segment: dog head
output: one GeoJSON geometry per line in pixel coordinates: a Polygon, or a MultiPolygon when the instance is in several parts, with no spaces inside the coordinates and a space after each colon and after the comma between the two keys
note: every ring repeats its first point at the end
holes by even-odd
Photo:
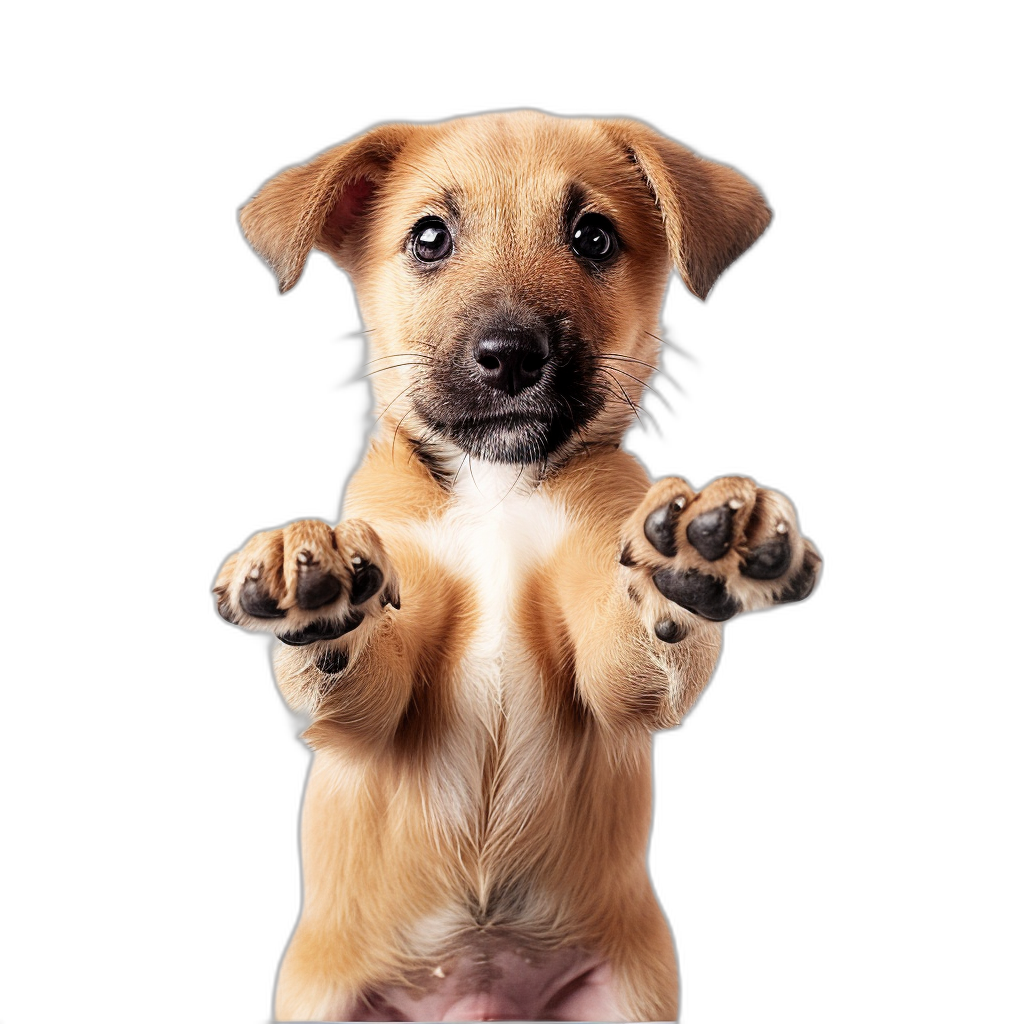
{"type": "Polygon", "coordinates": [[[657,357],[657,320],[672,263],[692,292],[704,299],[720,273],[756,240],[772,216],[757,188],[731,168],[704,160],[639,123],[623,120],[562,119],[531,111],[486,115],[430,125],[384,125],[273,178],[241,211],[242,230],[275,272],[283,292],[294,286],[313,247],[324,251],[352,276],[372,344],[378,405],[384,425],[435,451],[515,464],[549,462],[589,443],[617,443],[634,413],[657,357]]]}

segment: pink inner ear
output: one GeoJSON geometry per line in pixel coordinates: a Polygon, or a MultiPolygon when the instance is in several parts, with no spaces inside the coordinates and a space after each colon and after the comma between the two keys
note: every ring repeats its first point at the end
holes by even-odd
{"type": "Polygon", "coordinates": [[[338,241],[353,227],[358,218],[364,214],[369,204],[373,189],[373,184],[366,176],[354,180],[343,188],[340,199],[327,218],[324,228],[326,234],[338,241]]]}

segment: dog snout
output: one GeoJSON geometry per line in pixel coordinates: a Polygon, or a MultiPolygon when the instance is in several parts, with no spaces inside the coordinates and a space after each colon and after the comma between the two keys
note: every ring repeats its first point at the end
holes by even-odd
{"type": "Polygon", "coordinates": [[[550,345],[547,331],[539,329],[507,329],[489,332],[474,345],[473,353],[479,378],[489,386],[513,396],[539,381],[550,355],[550,345]]]}

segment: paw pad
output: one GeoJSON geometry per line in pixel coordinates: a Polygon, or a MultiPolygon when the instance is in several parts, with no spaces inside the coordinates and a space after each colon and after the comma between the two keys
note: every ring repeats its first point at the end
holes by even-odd
{"type": "Polygon", "coordinates": [[[305,610],[317,609],[335,601],[341,593],[342,587],[341,581],[323,569],[308,550],[302,550],[297,555],[298,576],[296,584],[296,602],[299,607],[305,610]]]}
{"type": "Polygon", "coordinates": [[[729,503],[696,516],[687,526],[686,535],[689,542],[706,561],[716,561],[724,556],[731,546],[734,513],[743,503],[729,503]]]}
{"type": "Polygon", "coordinates": [[[663,619],[656,623],[654,631],[657,637],[664,642],[671,644],[677,643],[684,639],[688,635],[689,631],[684,625],[671,619],[663,619]]]}
{"type": "Polygon", "coordinates": [[[263,619],[284,617],[285,612],[281,610],[276,599],[266,590],[263,584],[261,567],[255,565],[246,578],[240,589],[238,601],[243,611],[250,616],[263,619]]]}
{"type": "Polygon", "coordinates": [[[742,607],[728,592],[724,580],[704,574],[694,569],[679,571],[669,568],[658,570],[653,576],[653,582],[664,597],[690,611],[712,621],[724,621],[734,616],[742,607]]]}
{"type": "Polygon", "coordinates": [[[353,573],[350,600],[351,604],[356,605],[361,604],[376,594],[383,585],[384,579],[382,571],[374,564],[356,555],[352,560],[353,573]]]}
{"type": "MultiPolygon", "coordinates": [[[[792,550],[788,539],[783,532],[775,539],[766,542],[755,549],[749,554],[744,565],[740,567],[741,574],[751,579],[762,580],[771,580],[779,578],[788,570],[792,559],[792,550]]],[[[779,525],[785,528],[785,523],[779,525]]]]}
{"type": "Polygon", "coordinates": [[[678,497],[651,512],[646,519],[644,526],[644,534],[654,548],[666,557],[674,557],[678,550],[675,537],[676,525],[680,515],[685,507],[686,501],[685,497],[678,497]]]}
{"type": "Polygon", "coordinates": [[[337,639],[357,627],[362,621],[365,615],[361,612],[354,611],[344,619],[319,619],[300,630],[284,634],[278,637],[282,642],[290,646],[305,646],[313,643],[337,639]]]}

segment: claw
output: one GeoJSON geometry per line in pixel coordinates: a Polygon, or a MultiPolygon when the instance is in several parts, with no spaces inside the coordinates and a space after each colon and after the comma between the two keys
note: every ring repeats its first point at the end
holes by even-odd
{"type": "Polygon", "coordinates": [[[216,601],[216,608],[219,615],[229,623],[234,624],[238,624],[238,618],[232,611],[227,597],[226,588],[218,588],[213,591],[216,601]]]}

